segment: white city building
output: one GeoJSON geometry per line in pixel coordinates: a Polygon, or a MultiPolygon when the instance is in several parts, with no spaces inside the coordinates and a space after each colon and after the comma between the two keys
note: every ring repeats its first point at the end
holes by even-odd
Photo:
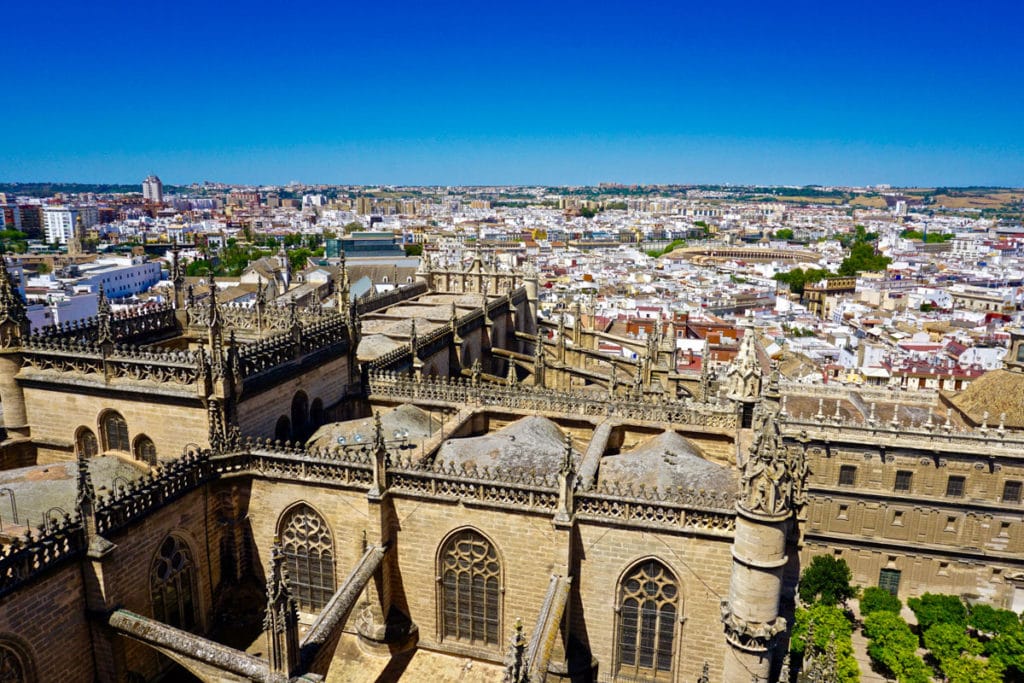
{"type": "Polygon", "coordinates": [[[142,186],[143,195],[146,202],[150,203],[159,204],[163,204],[163,188],[162,181],[156,175],[150,175],[143,181],[142,186]]]}

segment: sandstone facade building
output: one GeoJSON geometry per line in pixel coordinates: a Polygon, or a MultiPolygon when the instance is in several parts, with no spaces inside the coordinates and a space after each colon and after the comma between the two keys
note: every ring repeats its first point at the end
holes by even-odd
{"type": "MultiPolygon", "coordinates": [[[[952,592],[1019,611],[1024,605],[1021,391],[1008,409],[987,412],[985,395],[949,395],[788,385],[765,360],[751,328],[724,376],[678,372],[671,323],[642,338],[614,338],[573,321],[537,319],[537,275],[497,271],[477,260],[467,269],[436,268],[425,260],[412,283],[353,301],[344,267],[321,305],[273,307],[260,295],[249,308],[221,304],[215,281],[201,300],[188,291],[176,263],[174,304],[114,316],[103,298],[96,319],[29,335],[23,305],[4,270],[0,279],[0,393],[6,431],[0,456],[0,679],[24,682],[181,680],[184,670],[205,681],[503,680],[508,681],[775,681],[779,677],[799,567],[817,553],[845,556],[861,585],[882,585],[903,597],[930,591],[952,592]],[[604,341],[636,351],[634,360],[601,352],[604,341]]],[[[1001,383],[1018,388],[1024,379],[1024,338],[1016,336],[1001,383]]]]}

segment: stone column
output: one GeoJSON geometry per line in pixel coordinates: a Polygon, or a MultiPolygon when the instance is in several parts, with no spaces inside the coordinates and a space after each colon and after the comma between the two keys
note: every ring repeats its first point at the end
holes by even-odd
{"type": "Polygon", "coordinates": [[[722,617],[728,649],[725,656],[723,680],[762,683],[768,683],[777,635],[786,629],[786,620],[779,616],[784,569],[787,562],[786,539],[800,485],[797,481],[800,454],[790,455],[783,443],[776,413],[759,405],[754,416],[755,439],[742,473],[742,490],[736,506],[737,516],[729,597],[722,602],[722,617]]]}

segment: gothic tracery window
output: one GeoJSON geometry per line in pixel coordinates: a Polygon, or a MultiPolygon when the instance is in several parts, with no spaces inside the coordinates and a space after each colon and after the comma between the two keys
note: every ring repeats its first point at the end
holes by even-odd
{"type": "Polygon", "coordinates": [[[98,454],[98,445],[96,437],[92,430],[86,427],[82,427],[77,431],[75,440],[78,453],[87,458],[92,457],[98,454]]]}
{"type": "Polygon", "coordinates": [[[101,429],[105,442],[105,450],[114,450],[130,452],[128,429],[125,419],[118,412],[110,411],[104,415],[101,421],[101,429]]]}
{"type": "Polygon", "coordinates": [[[679,591],[675,576],[657,560],[648,560],[637,565],[625,576],[619,587],[618,606],[617,661],[616,674],[627,680],[638,678],[670,679],[672,674],[675,625],[678,620],[679,591]]]}
{"type": "Polygon", "coordinates": [[[500,607],[500,562],[495,548],[485,537],[473,530],[464,530],[455,534],[445,543],[440,557],[441,569],[442,637],[456,639],[476,644],[496,645],[499,641],[500,607]]]}
{"type": "Polygon", "coordinates": [[[20,648],[6,642],[0,642],[0,683],[29,683],[34,680],[32,667],[31,663],[20,648]]]}
{"type": "Polygon", "coordinates": [[[292,508],[281,521],[279,536],[287,566],[291,589],[300,609],[305,612],[318,612],[326,605],[335,591],[333,539],[325,520],[308,505],[301,504],[292,508]]]}
{"type": "Polygon", "coordinates": [[[189,547],[179,538],[170,534],[162,543],[154,560],[151,572],[151,594],[155,619],[174,627],[190,631],[198,625],[198,612],[195,596],[195,567],[189,547]]]}

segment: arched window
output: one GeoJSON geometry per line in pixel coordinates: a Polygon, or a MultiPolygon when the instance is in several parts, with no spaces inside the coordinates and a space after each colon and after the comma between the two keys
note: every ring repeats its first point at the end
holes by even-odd
{"type": "Polygon", "coordinates": [[[151,594],[155,619],[174,627],[189,630],[194,629],[198,623],[198,611],[194,595],[196,583],[195,567],[189,547],[179,538],[170,534],[162,543],[152,565],[151,574],[151,594]]]}
{"type": "Polygon", "coordinates": [[[75,440],[77,452],[85,457],[92,457],[98,454],[98,445],[96,437],[92,430],[84,426],[79,428],[76,434],[75,440]]]}
{"type": "Polygon", "coordinates": [[[15,642],[4,638],[0,638],[0,683],[31,683],[35,681],[34,668],[30,659],[24,648],[15,642]]]}
{"type": "Polygon", "coordinates": [[[130,452],[130,448],[127,423],[123,417],[117,412],[111,411],[103,415],[101,422],[101,431],[105,442],[104,444],[105,450],[114,450],[130,452]]]}
{"type": "Polygon", "coordinates": [[[298,603],[300,611],[317,612],[323,608],[336,590],[334,572],[333,538],[325,520],[307,504],[299,504],[288,511],[279,524],[279,537],[287,564],[292,593],[298,603]]]}
{"type": "Polygon", "coordinates": [[[310,432],[314,431],[324,424],[325,420],[325,417],[322,400],[319,398],[313,400],[310,409],[310,432]]]}
{"type": "Polygon", "coordinates": [[[670,679],[672,671],[675,625],[678,620],[679,591],[675,576],[657,560],[648,560],[639,564],[627,573],[619,587],[618,604],[619,608],[616,674],[630,680],[641,678],[670,679]]]}
{"type": "Polygon", "coordinates": [[[144,435],[141,435],[135,439],[134,452],[134,458],[153,466],[157,465],[157,457],[155,445],[151,439],[144,435]]]}
{"type": "Polygon", "coordinates": [[[453,534],[444,545],[440,554],[442,638],[449,638],[486,645],[494,645],[499,643],[500,607],[500,578],[501,568],[496,549],[486,538],[476,531],[467,529],[453,534]]]}
{"type": "Polygon", "coordinates": [[[304,440],[306,437],[306,430],[309,416],[307,395],[300,391],[295,394],[292,401],[291,410],[292,439],[296,441],[304,440]]]}
{"type": "Polygon", "coordinates": [[[289,418],[286,416],[281,416],[278,420],[275,427],[275,439],[282,442],[289,441],[291,437],[291,424],[289,418]]]}

